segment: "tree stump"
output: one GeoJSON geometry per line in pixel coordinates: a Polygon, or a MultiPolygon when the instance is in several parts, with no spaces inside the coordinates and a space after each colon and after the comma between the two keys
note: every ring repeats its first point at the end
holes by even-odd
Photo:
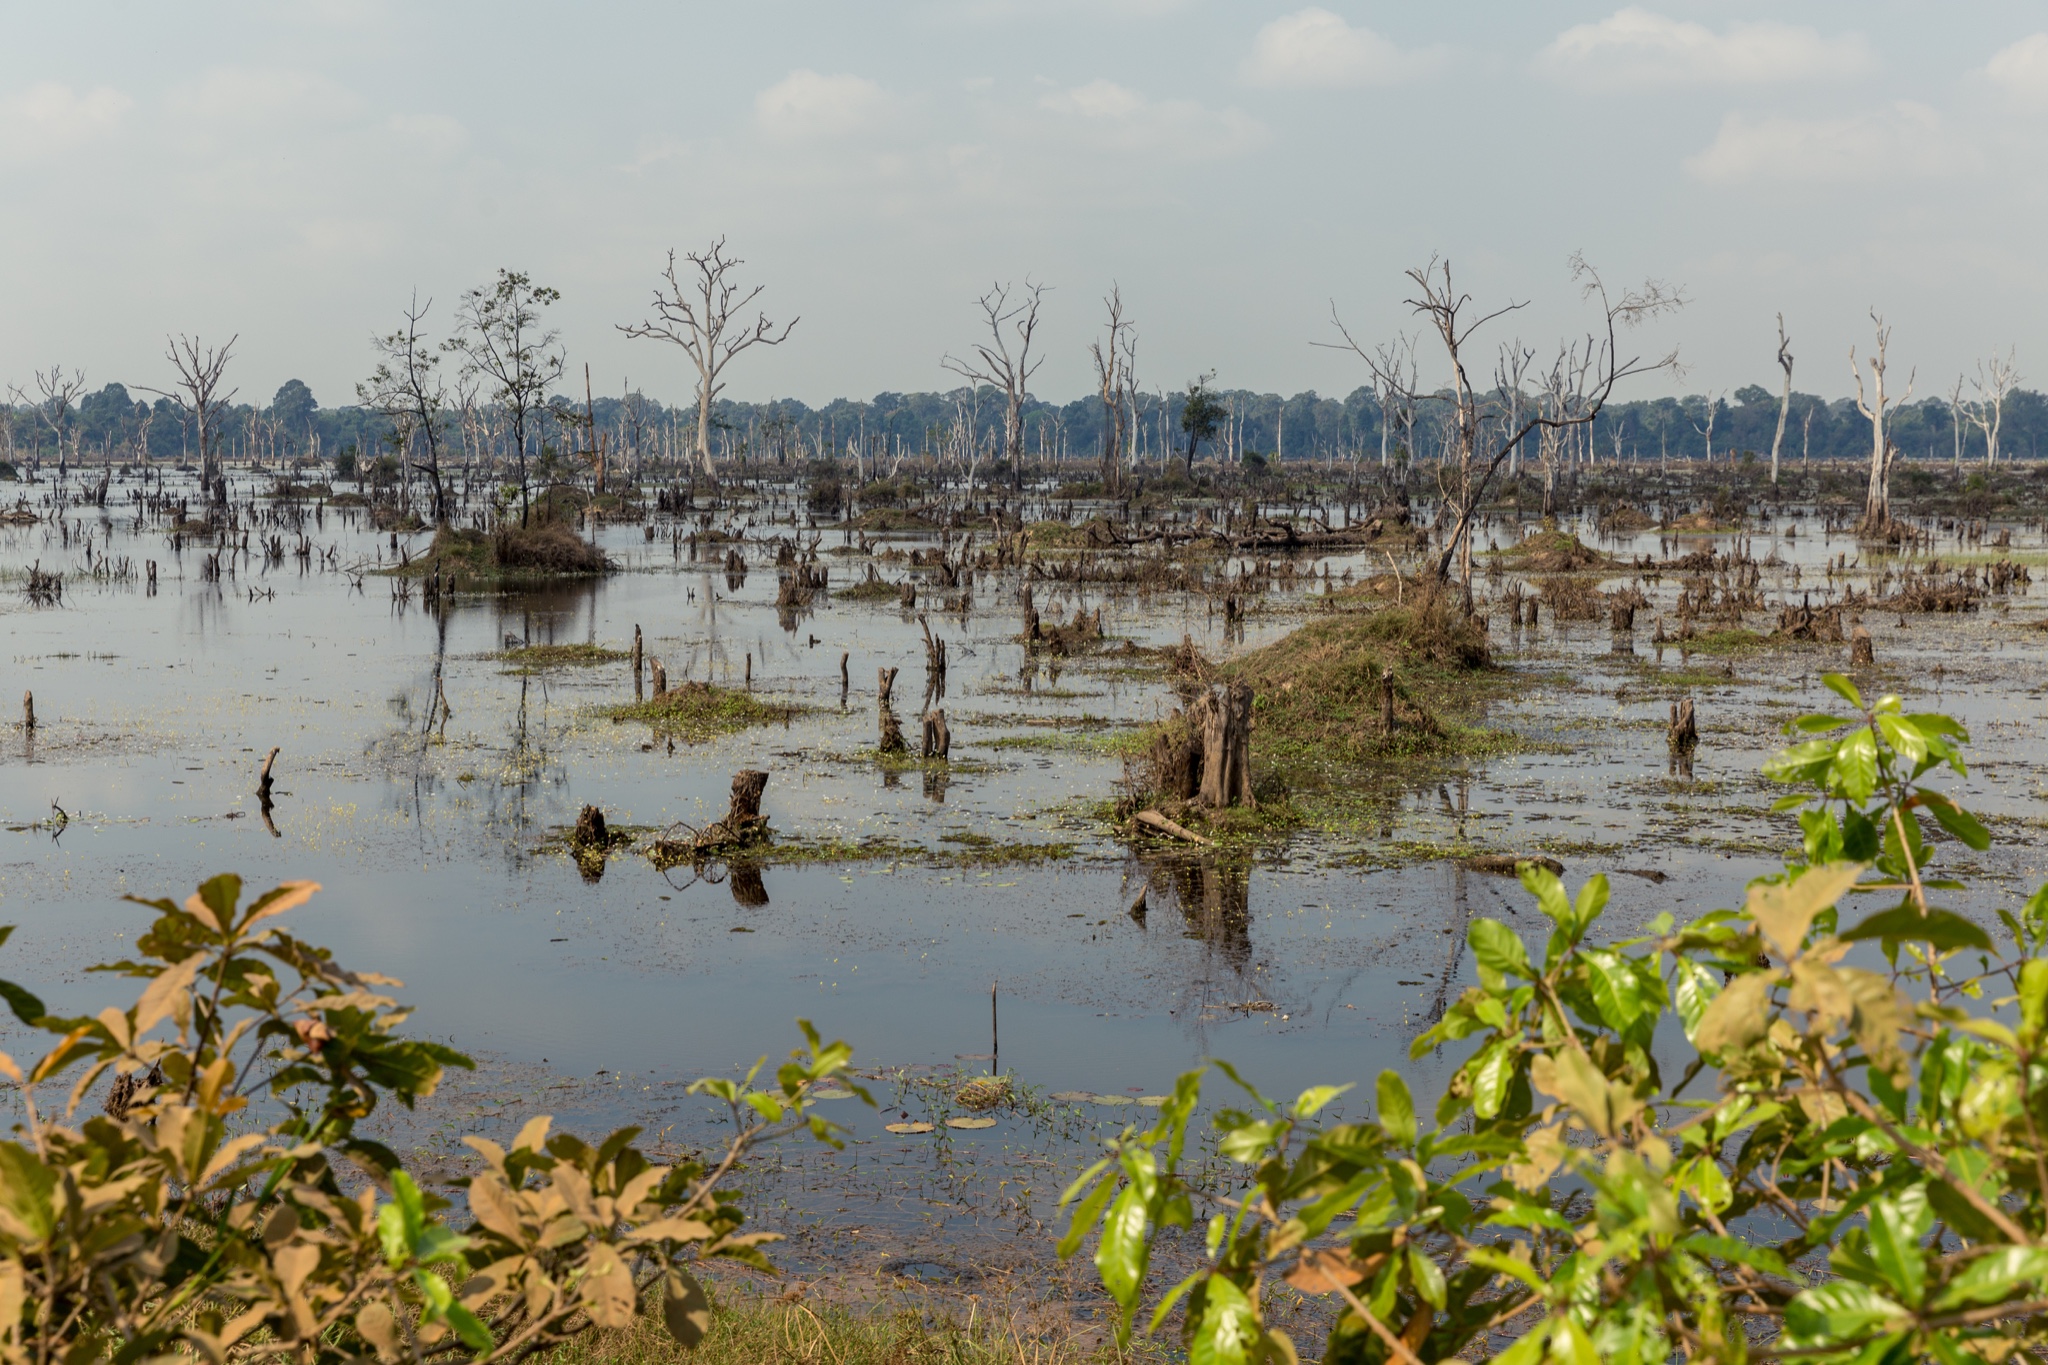
{"type": "Polygon", "coordinates": [[[1872,637],[1867,629],[1858,625],[1853,631],[1850,639],[1849,664],[1851,668],[1874,668],[1874,649],[1872,637]]]}
{"type": "Polygon", "coordinates": [[[905,610],[915,609],[917,597],[914,584],[907,581],[901,585],[899,599],[901,608],[905,610]]]}
{"type": "Polygon", "coordinates": [[[667,676],[663,664],[657,660],[652,660],[650,664],[653,700],[659,701],[665,698],[668,690],[667,685],[667,676]]]}
{"type": "Polygon", "coordinates": [[[32,692],[25,690],[23,704],[23,727],[25,732],[32,733],[36,727],[36,720],[34,710],[32,692]]]}
{"type": "Polygon", "coordinates": [[[1671,704],[1667,735],[1668,744],[1673,753],[1688,755],[1696,749],[1698,741],[1694,700],[1689,697],[1671,704]]]}
{"type": "Polygon", "coordinates": [[[729,832],[750,829],[762,823],[760,808],[769,773],[761,770],[741,770],[733,775],[729,810],[724,822],[729,832]]]}
{"type": "Polygon", "coordinates": [[[1611,628],[1614,633],[1621,634],[1632,633],[1635,605],[1631,602],[1617,601],[1611,604],[1611,628]]]}
{"type": "Polygon", "coordinates": [[[943,709],[935,708],[924,713],[922,724],[922,757],[927,760],[935,759],[948,760],[950,747],[950,735],[943,709]]]}
{"type": "Polygon", "coordinates": [[[878,716],[879,736],[878,747],[883,754],[902,754],[908,751],[899,723],[891,705],[891,693],[898,670],[894,667],[878,668],[878,716]]]}
{"type": "Polygon", "coordinates": [[[275,760],[281,749],[275,745],[267,755],[260,770],[257,794],[262,805],[267,808],[272,804],[273,775],[272,771],[275,760]]]}
{"type": "Polygon", "coordinates": [[[1391,738],[1396,731],[1396,692],[1392,668],[1383,668],[1380,677],[1382,724],[1384,735],[1391,738]]]}
{"type": "Polygon", "coordinates": [[[640,626],[635,624],[631,659],[636,701],[642,700],[643,674],[643,640],[640,626]]]}
{"type": "Polygon", "coordinates": [[[1241,806],[1252,809],[1256,804],[1252,794],[1249,761],[1253,695],[1249,685],[1236,681],[1208,694],[1197,704],[1203,743],[1203,771],[1200,797],[1201,803],[1213,809],[1241,806]]]}
{"type": "Polygon", "coordinates": [[[594,805],[584,805],[580,812],[570,838],[571,844],[579,849],[593,848],[604,849],[609,847],[609,832],[602,811],[594,805]]]}

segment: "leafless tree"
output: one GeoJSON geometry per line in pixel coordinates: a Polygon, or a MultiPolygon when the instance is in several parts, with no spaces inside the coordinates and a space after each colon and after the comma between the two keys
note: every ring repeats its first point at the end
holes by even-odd
{"type": "Polygon", "coordinates": [[[1948,400],[1952,428],[1953,448],[1953,469],[1959,475],[1964,442],[1964,423],[1972,420],[1963,400],[1963,390],[1966,382],[1965,377],[1959,374],[1953,384],[1948,400]]]}
{"type": "Polygon", "coordinates": [[[647,321],[618,328],[629,337],[665,340],[680,346],[698,368],[696,457],[706,475],[715,478],[710,442],[712,404],[724,389],[723,372],[737,355],[755,345],[779,346],[800,319],[795,317],[779,329],[761,312],[751,325],[737,324],[735,317],[763,291],[761,284],[743,291],[731,276],[745,261],[725,255],[725,238],[721,235],[705,251],[685,253],[684,259],[694,272],[687,284],[678,276],[675,250],[670,250],[662,284],[653,293],[654,316],[647,321]]]}
{"type": "Polygon", "coordinates": [[[1979,363],[1977,375],[1970,381],[1977,398],[1968,411],[1972,421],[1985,436],[1987,448],[1986,465],[1995,465],[1999,456],[2003,406],[2020,381],[2016,366],[2016,350],[2010,350],[2005,358],[1994,357],[1979,363]]]}
{"type": "Polygon", "coordinates": [[[58,455],[60,481],[66,475],[70,458],[79,437],[71,420],[71,413],[77,399],[85,388],[86,378],[82,370],[67,373],[62,365],[52,365],[48,371],[35,370],[34,379],[39,397],[32,400],[17,387],[10,390],[16,400],[34,409],[40,422],[52,431],[58,455]]]}
{"type": "Polygon", "coordinates": [[[1866,494],[1866,507],[1861,529],[1867,535],[1882,535],[1892,525],[1889,513],[1889,474],[1898,451],[1889,436],[1887,405],[1900,406],[1910,399],[1914,379],[1910,371],[1905,395],[1888,399],[1885,388],[1890,329],[1873,308],[1870,314],[1875,330],[1875,350],[1867,362],[1873,380],[1867,398],[1863,364],[1858,362],[1853,345],[1850,352],[1858,409],[1872,424],[1872,456],[1866,494]]]}
{"type": "Polygon", "coordinates": [[[448,397],[438,369],[441,357],[422,333],[422,323],[433,302],[420,303],[416,291],[402,313],[403,325],[392,333],[371,340],[379,359],[369,379],[355,386],[360,403],[379,412],[394,424],[403,458],[412,460],[413,468],[428,479],[431,490],[431,514],[437,527],[449,519],[449,502],[440,464],[441,426],[448,397]],[[416,445],[424,449],[424,460],[411,459],[416,445]]]}
{"type": "Polygon", "coordinates": [[[530,521],[530,484],[527,461],[529,425],[546,412],[549,391],[564,371],[566,362],[559,345],[559,333],[542,325],[541,310],[560,300],[560,291],[533,283],[527,274],[500,268],[495,284],[466,291],[457,310],[457,331],[444,348],[462,354],[465,379],[490,386],[491,397],[508,421],[518,463],[522,527],[530,521]]]}
{"type": "Polygon", "coordinates": [[[1784,376],[1780,410],[1771,450],[1771,481],[1774,486],[1779,482],[1780,451],[1787,423],[1792,386],[1794,358],[1789,349],[1789,339],[1785,331],[1782,312],[1777,315],[1778,336],[1777,359],[1784,376]]]}
{"type": "MultiPolygon", "coordinates": [[[[1507,384],[1511,366],[1504,346],[1492,395],[1479,389],[1468,376],[1474,334],[1486,324],[1525,306],[1514,302],[1488,312],[1475,312],[1470,296],[1456,289],[1450,263],[1440,257],[1405,273],[1418,292],[1405,302],[1429,323],[1443,346],[1451,374],[1445,424],[1446,445],[1438,472],[1444,517],[1450,518],[1434,573],[1439,581],[1448,583],[1454,565],[1458,567],[1468,610],[1471,598],[1471,529],[1489,485],[1520,443],[1539,428],[1564,428],[1592,423],[1621,379],[1678,366],[1675,350],[1653,361],[1620,357],[1619,333],[1683,305],[1682,293],[1654,280],[1614,298],[1595,269],[1576,253],[1570,260],[1572,279],[1581,285],[1582,298],[1599,303],[1601,322],[1581,339],[1561,343],[1551,372],[1558,377],[1560,400],[1554,405],[1538,405],[1511,427],[1491,428],[1489,421],[1497,392],[1507,384]]],[[[1373,360],[1332,312],[1345,346],[1370,364],[1373,360]]],[[[1407,402],[1422,397],[1410,389],[1407,402]]]]}
{"type": "Polygon", "coordinates": [[[1710,466],[1712,462],[1712,434],[1716,421],[1718,410],[1723,401],[1722,396],[1711,393],[1706,395],[1705,420],[1704,426],[1697,422],[1692,423],[1697,431],[1701,432],[1705,439],[1705,463],[1710,466]]]}
{"type": "MultiPolygon", "coordinates": [[[[1414,457],[1414,428],[1417,414],[1415,397],[1419,382],[1415,350],[1415,338],[1407,333],[1398,333],[1394,341],[1376,346],[1369,357],[1345,334],[1346,348],[1357,352],[1366,362],[1380,410],[1381,442],[1381,464],[1383,471],[1390,467],[1389,437],[1397,420],[1403,429],[1403,453],[1411,464],[1414,457]]],[[[1344,330],[1332,302],[1332,319],[1340,331],[1344,330]]]]}
{"type": "Polygon", "coordinates": [[[1111,293],[1105,297],[1107,338],[1090,343],[1090,352],[1097,375],[1099,396],[1105,411],[1105,423],[1100,475],[1104,493],[1113,493],[1120,487],[1123,455],[1127,439],[1126,414],[1123,398],[1135,348],[1134,323],[1124,317],[1119,288],[1113,283],[1111,293]]]}
{"type": "Polygon", "coordinates": [[[1033,362],[1031,352],[1045,285],[1034,284],[1027,278],[1022,292],[1009,283],[996,283],[976,301],[990,338],[972,345],[973,356],[962,359],[949,354],[942,357],[941,366],[979,386],[984,384],[1002,390],[1005,400],[1004,425],[1004,453],[1011,466],[1015,486],[1022,487],[1024,454],[1023,411],[1029,380],[1043,359],[1033,362]]]}
{"type": "Polygon", "coordinates": [[[167,339],[167,358],[179,374],[174,390],[144,389],[170,399],[194,432],[200,451],[202,486],[215,491],[215,500],[224,500],[225,487],[216,470],[221,421],[237,390],[220,391],[238,334],[219,347],[206,347],[198,336],[180,336],[167,339]]]}

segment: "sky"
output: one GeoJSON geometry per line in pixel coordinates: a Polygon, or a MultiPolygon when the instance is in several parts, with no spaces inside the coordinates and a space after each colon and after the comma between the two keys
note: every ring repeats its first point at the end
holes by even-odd
{"type": "Polygon", "coordinates": [[[1890,362],[1926,397],[2010,348],[2024,377],[2048,382],[2048,0],[1664,4],[1205,0],[597,0],[569,7],[512,0],[73,0],[39,7],[7,0],[0,114],[0,383],[23,386],[53,362],[132,385],[170,384],[165,335],[239,336],[231,379],[255,402],[297,376],[327,405],[346,403],[415,289],[444,328],[459,294],[510,266],[562,291],[551,313],[580,384],[687,402],[693,378],[680,351],[618,330],[643,317],[665,256],[724,238],[771,320],[799,319],[786,344],[735,361],[727,396],[810,401],[951,386],[941,360],[978,340],[975,299],[997,280],[1047,284],[1033,392],[1060,401],[1093,391],[1088,351],[1113,284],[1137,326],[1142,387],[1177,387],[1212,369],[1223,387],[1344,394],[1366,380],[1358,357],[1330,349],[1333,307],[1363,342],[1414,330],[1403,272],[1441,254],[1480,306],[1527,303],[1477,338],[1549,349],[1594,321],[1567,268],[1579,251],[1617,287],[1652,277],[1684,288],[1687,308],[1626,341],[1648,355],[1678,346],[1686,372],[1642,381],[1622,397],[1777,385],[1775,315],[1784,313],[1802,391],[1849,393],[1851,346],[1869,352],[1874,307],[1892,327],[1890,362]]]}

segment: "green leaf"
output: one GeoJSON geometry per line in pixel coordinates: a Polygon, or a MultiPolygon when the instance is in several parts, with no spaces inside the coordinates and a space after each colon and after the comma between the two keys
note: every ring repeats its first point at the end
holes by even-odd
{"type": "Polygon", "coordinates": [[[1994,951],[1991,939],[1981,928],[1966,918],[1947,910],[1931,909],[1923,917],[1912,904],[1904,904],[1872,915],[1839,936],[1846,941],[1860,941],[1874,939],[1924,941],[1943,952],[1967,948],[1988,952],[1994,951]]]}
{"type": "Polygon", "coordinates": [[[1871,1259],[1899,1298],[1909,1305],[1917,1305],[1924,1296],[1926,1274],[1924,1253],[1920,1244],[1932,1228],[1934,1219],[1924,1186],[1912,1185],[1887,1193],[1872,1201],[1867,1210],[1871,1259]]]}
{"type": "Polygon", "coordinates": [[[1800,1347],[1823,1345],[1839,1340],[1857,1337],[1880,1325],[1907,1317],[1909,1311],[1871,1286],[1848,1280],[1837,1280],[1802,1291],[1786,1305],[1784,1316],[1787,1346],[1800,1347]]]}
{"type": "Polygon", "coordinates": [[[1433,1308],[1441,1311],[1447,1303],[1447,1289],[1442,1271],[1422,1247],[1411,1243],[1407,1248],[1410,1277],[1418,1295],[1433,1308]]]}
{"type": "Polygon", "coordinates": [[[30,1149],[11,1141],[0,1141],[0,1205],[27,1228],[35,1244],[47,1242],[55,1230],[56,1216],[53,1198],[57,1185],[57,1174],[44,1165],[30,1149]]]}
{"type": "Polygon", "coordinates": [[[1218,1151],[1227,1159],[1249,1165],[1256,1164],[1261,1161],[1277,1136],[1288,1125],[1275,1121],[1255,1121],[1233,1128],[1220,1139],[1218,1151]]]}
{"type": "Polygon", "coordinates": [[[1677,1244],[1678,1248],[1696,1255],[1741,1264],[1766,1273],[1787,1278],[1795,1278],[1777,1251],[1733,1237],[1701,1234],[1688,1237],[1677,1244]]]}
{"type": "Polygon", "coordinates": [[[1824,714],[1808,714],[1787,722],[1784,729],[1787,734],[1796,731],[1807,733],[1822,733],[1840,728],[1850,723],[1844,719],[1824,714]]]}
{"type": "Polygon", "coordinates": [[[1822,674],[1822,683],[1859,711],[1867,709],[1856,686],[1844,675],[1837,673],[1822,674]]]}
{"type": "Polygon", "coordinates": [[[1414,1144],[1417,1132],[1416,1114],[1411,1094],[1403,1078],[1392,1069],[1381,1071],[1377,1081],[1377,1105],[1380,1124],[1392,1141],[1402,1145],[1414,1144]]]}
{"type": "Polygon", "coordinates": [[[1694,1040],[1701,1019],[1720,989],[1706,968],[1688,958],[1680,958],[1676,965],[1675,1003],[1688,1040],[1694,1040]]]}
{"type": "MultiPolygon", "coordinates": [[[[1525,946],[1517,935],[1501,922],[1488,918],[1476,918],[1468,928],[1468,942],[1480,967],[1501,974],[1512,973],[1528,979],[1533,977],[1525,946]]],[[[1551,876],[1546,870],[1535,869],[1547,878],[1551,876]]],[[[1562,890],[1558,888],[1558,900],[1562,902],[1562,890]]],[[[1556,887],[1556,878],[1550,877],[1552,886],[1556,887]]]]}
{"type": "Polygon", "coordinates": [[[1119,1340],[1127,1342],[1131,1319],[1143,1281],[1149,1258],[1148,1232],[1149,1216],[1147,1205],[1134,1185],[1118,1194],[1104,1219],[1095,1264],[1105,1289],[1120,1306],[1119,1340]]]}
{"type": "Polygon", "coordinates": [[[1293,1113],[1297,1119],[1311,1118],[1331,1101],[1352,1088],[1349,1084],[1338,1086],[1316,1086],[1302,1092],[1298,1098],[1293,1113]]]}
{"type": "Polygon", "coordinates": [[[1518,877],[1524,887],[1535,897],[1542,912],[1562,929],[1568,929],[1573,921],[1573,909],[1558,877],[1546,868],[1534,862],[1523,862],[1518,867],[1518,877]]]}
{"type": "Polygon", "coordinates": [[[1585,966],[1591,994],[1602,1021],[1617,1032],[1626,1032],[1643,1012],[1643,1003],[1633,967],[1613,951],[1603,950],[1584,950],[1580,956],[1585,966]]]}
{"type": "Polygon", "coordinates": [[[1610,898],[1610,885],[1604,873],[1595,873],[1582,887],[1575,904],[1575,931],[1582,934],[1602,913],[1610,898]]]}
{"type": "Polygon", "coordinates": [[[2019,999],[2024,1027],[2038,1034],[2048,1022],[2048,960],[2036,958],[2028,960],[2021,970],[2019,982],[2019,999]]]}
{"type": "Polygon", "coordinates": [[[1951,835],[1975,851],[1983,851],[1989,848],[1991,840],[1989,832],[1975,817],[1951,800],[1935,793],[1921,792],[1922,802],[1934,815],[1938,823],[1951,835]]]}
{"type": "Polygon", "coordinates": [[[1825,778],[1828,787],[1846,799],[1858,802],[1867,801],[1875,791],[1877,779],[1877,752],[1876,737],[1870,728],[1866,727],[1853,733],[1840,743],[1825,778]]]}
{"type": "Polygon", "coordinates": [[[1514,1079],[1519,1052],[1520,1034],[1500,1038],[1487,1047],[1473,1063],[1470,1073],[1474,1112],[1481,1119],[1490,1120],[1497,1117],[1514,1079]]]}
{"type": "Polygon", "coordinates": [[[1204,1287],[1202,1312],[1189,1345],[1189,1365],[1245,1365],[1258,1342],[1260,1334],[1257,1313],[1242,1290],[1220,1274],[1212,1274],[1204,1287]]]}
{"type": "Polygon", "coordinates": [[[1970,1305],[1989,1304],[2022,1297],[2032,1298],[2032,1292],[2022,1295],[2020,1289],[2048,1279],[2048,1249],[2006,1246],[1996,1248],[1972,1261],[1965,1269],[1950,1280],[1931,1306],[1936,1310],[1944,1312],[1970,1305]]]}
{"type": "Polygon", "coordinates": [[[44,1002],[34,994],[12,982],[0,981],[0,997],[4,997],[16,1017],[31,1027],[41,1027],[49,1014],[44,1002]]]}
{"type": "Polygon", "coordinates": [[[1928,754],[1927,739],[1914,724],[1899,715],[1879,715],[1877,721],[1878,727],[1886,742],[1901,756],[1916,767],[1926,759],[1928,754]]]}

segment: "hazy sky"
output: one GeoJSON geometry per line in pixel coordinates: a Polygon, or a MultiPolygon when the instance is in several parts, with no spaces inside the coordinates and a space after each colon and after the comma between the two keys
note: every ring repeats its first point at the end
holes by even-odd
{"type": "Polygon", "coordinates": [[[1565,270],[1578,249],[1618,283],[1653,275],[1684,286],[1692,304],[1643,346],[1682,345],[1689,392],[1776,380],[1774,312],[1786,313],[1802,389],[1846,393],[1850,344],[1867,345],[1872,304],[1892,321],[1895,369],[1917,367],[1923,397],[1990,352],[2017,345],[2022,374],[2048,382],[2048,1],[1648,4],[1194,0],[765,0],[557,5],[456,0],[13,2],[0,98],[0,378],[20,384],[51,361],[84,366],[93,382],[166,383],[165,331],[240,332],[235,376],[248,400],[297,375],[327,404],[344,403],[414,286],[445,324],[457,293],[510,264],[564,292],[555,313],[573,364],[615,393],[625,377],[664,399],[689,392],[682,355],[613,330],[641,315],[664,253],[726,233],[773,317],[803,316],[791,340],[734,368],[732,397],[824,399],[947,386],[940,355],[975,340],[973,299],[994,278],[1048,282],[1038,394],[1069,399],[1091,389],[1085,349],[1113,280],[1139,325],[1141,381],[1176,386],[1212,367],[1225,386],[1346,393],[1363,378],[1357,361],[1324,349],[1332,299],[1362,339],[1407,328],[1401,271],[1443,251],[1481,302],[1531,300],[1505,328],[1546,346],[1586,319],[1565,270]]]}

